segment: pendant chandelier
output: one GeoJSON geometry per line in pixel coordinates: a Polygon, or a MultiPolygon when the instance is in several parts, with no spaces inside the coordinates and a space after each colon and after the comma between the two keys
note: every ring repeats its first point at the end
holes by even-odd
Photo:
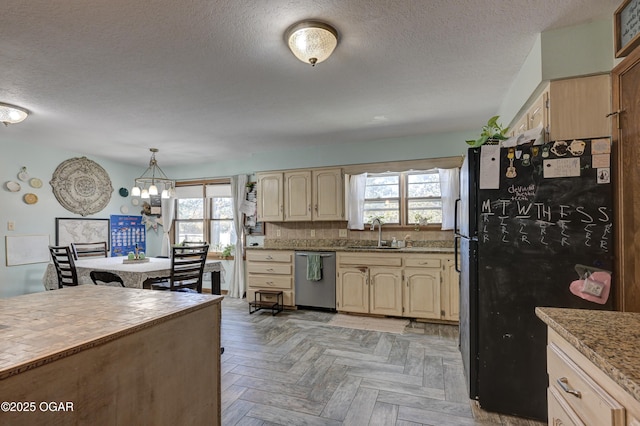
{"type": "Polygon", "coordinates": [[[161,198],[170,198],[175,192],[175,181],[168,178],[166,175],[158,165],[155,155],[159,150],[155,148],[149,148],[152,154],[149,162],[149,166],[141,176],[135,179],[134,186],[131,191],[131,196],[139,196],[144,199],[148,199],[152,196],[156,196],[161,190],[161,198]]]}

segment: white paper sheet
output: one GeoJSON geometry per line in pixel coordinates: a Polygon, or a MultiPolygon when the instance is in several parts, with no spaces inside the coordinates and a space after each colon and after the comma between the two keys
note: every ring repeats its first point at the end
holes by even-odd
{"type": "Polygon", "coordinates": [[[580,158],[567,158],[565,159],[552,159],[543,161],[543,174],[544,178],[576,177],[580,176],[580,158]]]}
{"type": "Polygon", "coordinates": [[[484,145],[481,147],[480,164],[480,174],[479,185],[480,189],[499,189],[500,175],[500,145],[484,145]]]}

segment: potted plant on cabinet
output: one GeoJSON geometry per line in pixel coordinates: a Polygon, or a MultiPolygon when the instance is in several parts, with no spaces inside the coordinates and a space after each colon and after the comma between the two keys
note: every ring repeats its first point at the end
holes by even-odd
{"type": "Polygon", "coordinates": [[[483,126],[479,138],[475,140],[466,140],[466,143],[472,147],[478,147],[484,144],[489,141],[496,141],[509,139],[506,135],[509,129],[510,128],[504,128],[497,121],[500,117],[497,115],[490,118],[485,126],[483,126]]]}

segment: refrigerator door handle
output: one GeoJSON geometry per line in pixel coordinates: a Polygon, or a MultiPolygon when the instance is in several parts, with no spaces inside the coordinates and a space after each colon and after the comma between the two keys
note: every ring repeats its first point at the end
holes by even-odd
{"type": "Polygon", "coordinates": [[[461,273],[461,271],[459,267],[458,258],[459,251],[458,246],[461,237],[459,236],[455,236],[454,239],[454,267],[456,271],[456,272],[461,273]]]}
{"type": "Polygon", "coordinates": [[[454,234],[459,235],[458,222],[458,214],[459,204],[461,200],[460,198],[459,198],[455,200],[454,209],[454,234]]]}

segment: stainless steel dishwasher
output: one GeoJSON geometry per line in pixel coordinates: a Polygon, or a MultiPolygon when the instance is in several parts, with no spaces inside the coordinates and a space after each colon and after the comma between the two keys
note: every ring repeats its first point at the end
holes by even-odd
{"type": "Polygon", "coordinates": [[[302,307],[321,308],[326,309],[335,310],[336,306],[336,259],[335,252],[323,252],[297,251],[295,255],[295,306],[302,307]],[[320,256],[322,268],[320,281],[311,281],[307,279],[307,260],[309,254],[316,254],[320,256]]]}

